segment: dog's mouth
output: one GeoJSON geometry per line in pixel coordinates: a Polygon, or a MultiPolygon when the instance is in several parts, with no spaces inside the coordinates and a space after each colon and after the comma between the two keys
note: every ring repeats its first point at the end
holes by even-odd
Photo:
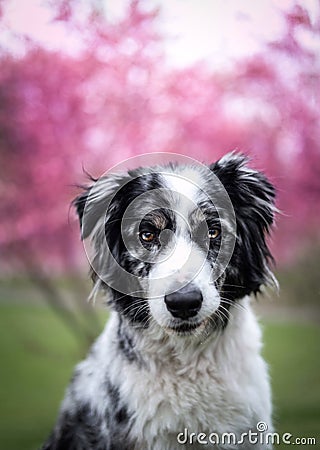
{"type": "Polygon", "coordinates": [[[200,332],[205,328],[207,324],[209,319],[208,318],[204,319],[204,320],[196,322],[189,322],[175,323],[168,325],[170,326],[165,327],[166,331],[171,334],[182,335],[189,335],[194,333],[195,332],[200,332]]]}

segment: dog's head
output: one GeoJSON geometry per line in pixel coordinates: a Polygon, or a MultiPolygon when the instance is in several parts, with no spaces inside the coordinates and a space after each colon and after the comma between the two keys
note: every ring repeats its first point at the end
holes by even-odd
{"type": "Polygon", "coordinates": [[[265,239],[274,219],[274,188],[263,174],[247,167],[247,157],[230,153],[210,166],[171,164],[159,167],[141,168],[121,174],[103,176],[74,200],[80,220],[83,240],[91,235],[95,254],[91,258],[92,274],[96,290],[102,288],[109,291],[110,305],[133,323],[147,328],[151,322],[171,333],[184,335],[226,326],[230,307],[246,295],[259,292],[261,286],[270,281],[271,273],[268,266],[271,258],[265,239]]]}

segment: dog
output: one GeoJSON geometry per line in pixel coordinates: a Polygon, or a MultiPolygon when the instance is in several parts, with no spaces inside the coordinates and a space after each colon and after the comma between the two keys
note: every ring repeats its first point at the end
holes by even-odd
{"type": "Polygon", "coordinates": [[[103,176],[84,189],[74,202],[81,226],[82,239],[91,238],[94,253],[90,255],[94,295],[102,291],[111,310],[106,328],[94,344],[87,358],[77,366],[65,396],[55,428],[42,450],[146,450],[272,448],[265,438],[272,429],[272,406],[268,368],[260,353],[262,344],[260,327],[251,308],[249,296],[260,292],[263,286],[276,283],[270,268],[273,261],[266,239],[273,225],[275,213],[275,189],[263,173],[250,168],[248,158],[243,154],[229,153],[211,165],[172,163],[103,176]]]}

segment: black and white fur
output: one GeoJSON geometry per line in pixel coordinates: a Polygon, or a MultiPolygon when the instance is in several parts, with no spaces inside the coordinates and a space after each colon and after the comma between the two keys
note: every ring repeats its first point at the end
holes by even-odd
{"type": "MultiPolygon", "coordinates": [[[[232,201],[237,225],[235,246],[229,263],[221,277],[213,283],[210,279],[210,271],[214,265],[219,238],[208,244],[205,264],[192,280],[192,287],[202,295],[201,308],[191,317],[174,317],[167,307],[164,296],[152,297],[152,282],[139,286],[144,293],[141,298],[118,292],[95,272],[111,278],[117,276],[102,249],[104,239],[111,247],[112,255],[124,269],[147,281],[167,272],[175,275],[181,254],[190,243],[190,233],[176,211],[183,207],[186,218],[192,216],[192,208],[181,200],[164,193],[160,209],[144,219],[140,210],[140,227],[157,232],[168,228],[176,235],[175,250],[163,263],[157,264],[157,252],[165,251],[158,242],[152,243],[155,262],[141,262],[126,249],[120,231],[120,223],[127,206],[143,193],[151,193],[162,188],[188,197],[201,209],[209,228],[218,224],[219,218],[212,204],[207,203],[201,191],[209,192],[215,189],[207,175],[197,167],[172,164],[156,169],[139,168],[121,175],[109,175],[86,189],[74,202],[82,225],[82,238],[91,236],[95,250],[93,276],[95,291],[104,290],[111,310],[111,316],[104,331],[94,344],[87,358],[77,366],[63,402],[57,424],[43,449],[50,450],[74,449],[121,450],[164,450],[212,448],[241,448],[230,445],[217,447],[177,444],[177,435],[187,428],[189,432],[219,433],[232,432],[239,436],[250,429],[255,430],[258,421],[264,421],[272,432],[271,398],[267,366],[261,356],[261,331],[250,305],[249,295],[260,291],[261,286],[274,281],[268,265],[272,259],[265,239],[274,219],[274,188],[263,174],[248,167],[246,157],[232,153],[211,165],[210,169],[222,183],[232,201]]],[[[184,277],[183,270],[192,271],[192,264],[205,250],[200,243],[195,242],[192,259],[178,275],[184,277]]],[[[270,448],[266,445],[258,444],[251,447],[257,449],[270,448]]],[[[134,224],[130,223],[127,230],[129,235],[134,229],[134,224]]],[[[251,448],[249,443],[242,448],[251,448]]]]}

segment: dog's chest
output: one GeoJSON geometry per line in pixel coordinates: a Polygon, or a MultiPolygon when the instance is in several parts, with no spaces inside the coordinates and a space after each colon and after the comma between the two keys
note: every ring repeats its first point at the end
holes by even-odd
{"type": "Polygon", "coordinates": [[[196,365],[186,366],[183,370],[173,364],[168,371],[168,366],[163,370],[158,371],[156,376],[146,371],[137,373],[137,377],[131,377],[126,388],[127,400],[130,408],[134,413],[134,421],[132,429],[133,436],[144,436],[148,442],[155,442],[162,441],[163,449],[165,440],[177,443],[177,435],[187,428],[189,433],[212,432],[238,431],[239,424],[247,421],[245,408],[241,392],[234,389],[234,383],[224,377],[217,367],[211,366],[210,361],[200,361],[196,365]]]}

